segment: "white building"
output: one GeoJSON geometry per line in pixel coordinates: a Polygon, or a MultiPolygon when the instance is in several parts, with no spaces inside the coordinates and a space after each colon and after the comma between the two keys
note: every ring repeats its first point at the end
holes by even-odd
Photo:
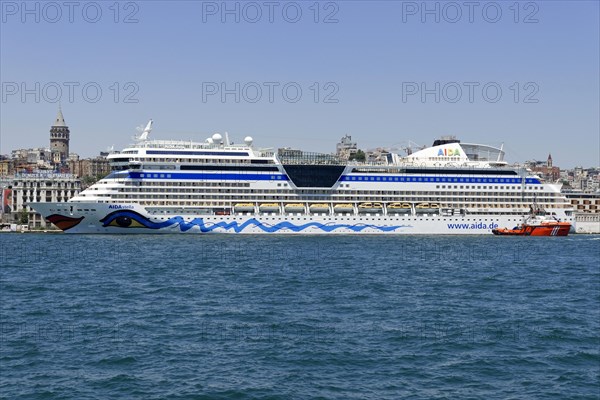
{"type": "Polygon", "coordinates": [[[81,182],[78,178],[71,174],[64,174],[40,172],[36,173],[17,174],[12,179],[8,188],[11,194],[10,205],[12,222],[19,222],[23,214],[23,209],[27,213],[29,228],[51,227],[51,224],[47,223],[41,216],[27,205],[31,202],[65,202],[79,193],[81,189],[81,182]]]}
{"type": "Polygon", "coordinates": [[[565,195],[572,205],[575,211],[575,231],[578,233],[587,233],[600,234],[600,193],[565,193],[565,195]]]}
{"type": "Polygon", "coordinates": [[[336,155],[342,158],[347,159],[358,151],[357,144],[354,140],[353,142],[350,135],[346,135],[341,138],[340,142],[336,146],[336,155]]]}

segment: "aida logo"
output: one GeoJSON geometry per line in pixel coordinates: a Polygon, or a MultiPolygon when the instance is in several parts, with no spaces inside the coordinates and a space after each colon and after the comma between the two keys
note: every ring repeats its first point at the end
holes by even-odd
{"type": "Polygon", "coordinates": [[[438,154],[438,156],[460,156],[460,150],[458,149],[449,149],[443,148],[445,149],[439,149],[438,154]]]}

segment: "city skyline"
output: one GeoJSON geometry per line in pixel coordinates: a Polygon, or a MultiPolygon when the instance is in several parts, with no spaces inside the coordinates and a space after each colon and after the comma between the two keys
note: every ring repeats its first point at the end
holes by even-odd
{"type": "MultiPolygon", "coordinates": [[[[407,140],[402,143],[387,147],[379,146],[372,148],[361,147],[357,141],[358,149],[364,151],[376,151],[380,149],[389,150],[402,155],[406,155],[406,148],[400,149],[401,145],[411,146],[411,151],[415,151],[423,147],[428,147],[432,144],[418,143],[412,140],[407,140]]],[[[538,158],[531,156],[529,158],[520,160],[510,160],[510,155],[505,143],[502,143],[498,146],[503,146],[505,151],[507,151],[507,156],[509,163],[525,164],[534,162],[538,163],[545,164],[548,157],[552,158],[552,153],[548,153],[544,158],[543,154],[538,158]]],[[[116,148],[114,144],[103,149],[96,149],[97,151],[90,154],[83,154],[73,149],[69,153],[84,159],[96,157],[102,153],[107,153],[111,151],[120,151],[122,148],[116,148]]],[[[33,144],[29,146],[23,146],[9,149],[5,152],[0,152],[0,155],[10,156],[11,152],[19,150],[42,148],[52,151],[50,147],[46,144],[33,144]]],[[[600,162],[599,165],[591,165],[575,164],[569,167],[558,166],[563,170],[570,170],[576,168],[595,168],[600,166],[600,162]]],[[[145,125],[143,123],[135,128],[128,143],[123,148],[135,144],[134,136],[140,133],[140,129],[145,125]]],[[[61,118],[61,125],[66,123],[62,110],[62,106],[58,105],[58,118],[61,118]]],[[[51,141],[52,132],[56,127],[50,124],[50,136],[47,138],[51,141]]],[[[242,143],[242,138],[234,137],[230,138],[237,143],[242,143]]],[[[212,136],[208,133],[204,134],[201,133],[196,135],[199,138],[212,136]]],[[[325,153],[335,153],[335,148],[322,151],[325,153]]],[[[164,137],[158,137],[154,133],[150,139],[164,139],[164,137]]],[[[338,141],[344,139],[342,136],[338,141]]],[[[337,142],[333,145],[340,145],[337,142]]],[[[201,141],[203,139],[193,139],[201,141]]],[[[175,136],[171,139],[177,139],[175,136]]]]}
{"type": "Polygon", "coordinates": [[[545,159],[549,153],[560,168],[600,166],[598,52],[598,2],[519,3],[519,7],[510,4],[486,2],[471,10],[449,8],[446,3],[433,2],[424,10],[419,2],[363,2],[281,3],[281,8],[256,10],[238,2],[197,2],[120,2],[118,10],[100,2],[100,15],[83,3],[72,14],[60,9],[61,16],[39,2],[24,11],[20,3],[3,1],[0,31],[0,72],[2,84],[0,119],[0,153],[9,154],[11,149],[46,146],[49,126],[60,102],[71,131],[71,151],[90,158],[112,146],[118,150],[130,143],[136,127],[154,119],[153,138],[202,140],[216,132],[227,133],[238,142],[250,134],[258,147],[290,147],[330,153],[339,139],[348,133],[365,149],[406,145],[409,140],[425,146],[444,135],[453,135],[465,142],[504,145],[509,163],[545,159]]]}

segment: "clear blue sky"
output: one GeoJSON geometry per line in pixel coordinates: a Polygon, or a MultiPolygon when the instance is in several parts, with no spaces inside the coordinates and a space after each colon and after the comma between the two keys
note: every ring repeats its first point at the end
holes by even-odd
{"type": "Polygon", "coordinates": [[[362,149],[406,144],[408,140],[427,145],[441,135],[455,135],[467,142],[505,144],[509,161],[544,159],[551,152],[556,166],[600,166],[599,1],[564,1],[514,2],[478,2],[471,10],[461,3],[427,2],[431,14],[423,13],[423,2],[367,1],[319,2],[316,16],[314,2],[281,2],[274,6],[244,2],[158,1],[120,2],[118,16],[112,2],[77,2],[72,10],[58,2],[60,9],[43,2],[24,3],[3,1],[0,34],[0,77],[2,82],[0,154],[8,154],[12,149],[48,145],[49,129],[58,109],[56,86],[60,86],[63,112],[71,131],[71,151],[89,157],[112,145],[118,149],[130,143],[135,127],[155,119],[154,138],[203,139],[213,133],[228,131],[232,139],[252,135],[260,147],[293,147],[330,153],[341,136],[350,133],[362,149]],[[239,81],[239,104],[231,93],[222,101],[220,93],[210,95],[211,81],[234,90],[239,81]],[[298,102],[292,102],[297,86],[303,90],[298,102]],[[102,89],[102,96],[94,103],[95,87],[102,89]],[[276,82],[271,103],[268,82],[276,82]],[[240,12],[231,14],[222,14],[224,6],[240,12]],[[255,103],[257,85],[261,87],[262,97],[255,103]],[[422,83],[431,92],[421,98],[422,83]],[[67,86],[75,84],[72,99],[67,86]],[[88,83],[87,99],[81,89],[88,83]],[[325,102],[328,95],[338,103],[325,102]],[[287,83],[287,101],[282,88],[287,83]]]}

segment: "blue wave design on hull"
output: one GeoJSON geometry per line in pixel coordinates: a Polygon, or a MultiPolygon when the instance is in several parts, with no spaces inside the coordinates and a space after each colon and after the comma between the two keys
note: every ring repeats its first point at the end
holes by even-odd
{"type": "Polygon", "coordinates": [[[295,225],[288,221],[283,221],[273,225],[265,224],[254,218],[247,220],[240,224],[236,221],[227,222],[223,221],[207,225],[202,218],[196,218],[187,222],[180,216],[173,217],[163,222],[154,222],[136,212],[122,210],[111,213],[101,220],[104,227],[111,226],[115,226],[125,228],[144,227],[150,229],[159,229],[171,227],[174,225],[178,225],[182,233],[199,226],[200,231],[204,233],[208,233],[220,228],[226,230],[232,230],[239,233],[252,226],[256,227],[267,233],[274,233],[283,230],[289,230],[295,232],[299,232],[311,227],[317,228],[325,232],[331,232],[337,229],[345,228],[353,231],[357,233],[369,228],[378,230],[382,232],[390,232],[400,228],[411,227],[408,225],[388,226],[384,226],[361,224],[352,225],[348,224],[338,224],[332,223],[324,224],[316,222],[310,222],[300,225],[295,225]],[[127,226],[119,225],[119,221],[129,220],[136,221],[136,225],[127,224],[127,226]]]}

